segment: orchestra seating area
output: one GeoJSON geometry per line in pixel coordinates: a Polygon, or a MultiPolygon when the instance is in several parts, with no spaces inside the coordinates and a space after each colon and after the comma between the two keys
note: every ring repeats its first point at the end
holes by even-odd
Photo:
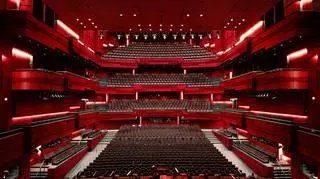
{"type": "Polygon", "coordinates": [[[233,147],[234,147],[253,157],[263,163],[265,163],[274,162],[276,159],[276,154],[270,152],[249,142],[250,141],[234,141],[233,143],[233,147]]]}
{"type": "Polygon", "coordinates": [[[185,74],[187,75],[181,74],[134,74],[136,75],[128,74],[117,74],[113,76],[109,79],[100,79],[100,84],[104,86],[110,86],[130,87],[134,85],[171,85],[184,84],[190,87],[201,86],[219,86],[221,79],[217,78],[211,78],[213,79],[206,77],[204,74],[200,73],[195,74],[190,73],[192,74],[185,74]]]}
{"type": "Polygon", "coordinates": [[[160,100],[149,99],[145,99],[143,100],[111,100],[109,104],[108,105],[108,111],[123,111],[144,110],[179,110],[198,111],[211,111],[211,105],[210,101],[206,100],[178,100],[174,99],[160,100]]]}
{"type": "Polygon", "coordinates": [[[186,43],[145,43],[139,42],[137,43],[133,43],[126,47],[119,47],[108,53],[103,56],[106,59],[130,60],[134,59],[145,58],[179,58],[187,60],[208,59],[214,59],[217,57],[206,50],[200,47],[193,47],[186,43]]]}
{"type": "Polygon", "coordinates": [[[202,174],[210,176],[245,176],[239,170],[220,153],[209,141],[199,127],[189,126],[150,125],[140,127],[122,126],[116,136],[95,160],[82,172],[78,174],[79,178],[105,177],[116,176],[150,176],[168,174],[198,176],[202,174]]]}

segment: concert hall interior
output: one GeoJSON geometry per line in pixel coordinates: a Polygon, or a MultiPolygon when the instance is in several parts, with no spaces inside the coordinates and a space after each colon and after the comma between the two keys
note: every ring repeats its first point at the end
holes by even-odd
{"type": "Polygon", "coordinates": [[[0,0],[0,178],[7,179],[59,179],[63,178],[74,179],[245,179],[318,179],[320,175],[320,0],[0,0]]]}

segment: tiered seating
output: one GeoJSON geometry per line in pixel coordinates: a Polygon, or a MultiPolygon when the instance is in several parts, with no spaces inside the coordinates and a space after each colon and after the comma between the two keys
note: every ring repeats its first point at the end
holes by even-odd
{"type": "Polygon", "coordinates": [[[138,84],[141,85],[171,85],[184,84],[191,87],[202,86],[219,86],[221,79],[216,78],[214,79],[210,79],[203,74],[199,73],[197,74],[189,74],[185,75],[181,74],[138,74],[134,75],[130,74],[117,74],[109,79],[108,80],[104,79],[99,80],[101,85],[105,86],[128,87],[138,84]]]}
{"type": "Polygon", "coordinates": [[[203,100],[177,100],[173,99],[163,100],[146,99],[144,100],[111,100],[109,104],[109,110],[107,111],[123,111],[144,110],[179,110],[198,111],[211,111],[211,105],[209,101],[203,100]]]}
{"type": "Polygon", "coordinates": [[[126,47],[120,47],[104,55],[105,60],[106,59],[129,60],[144,58],[180,58],[188,60],[209,59],[214,59],[217,57],[204,49],[200,47],[193,47],[186,43],[134,43],[126,47]]]}
{"type": "Polygon", "coordinates": [[[235,166],[224,157],[209,141],[198,127],[192,126],[155,126],[145,126],[139,127],[125,126],[120,129],[116,136],[102,153],[84,171],[79,173],[79,178],[119,176],[143,176],[181,174],[187,174],[193,176],[197,176],[203,174],[210,176],[218,176],[216,175],[229,176],[231,175],[238,176],[242,175],[235,166]]]}
{"type": "Polygon", "coordinates": [[[255,158],[264,163],[268,163],[270,161],[275,161],[276,157],[276,154],[270,152],[251,143],[247,141],[234,141],[233,144],[233,146],[241,150],[251,156],[255,158]]]}

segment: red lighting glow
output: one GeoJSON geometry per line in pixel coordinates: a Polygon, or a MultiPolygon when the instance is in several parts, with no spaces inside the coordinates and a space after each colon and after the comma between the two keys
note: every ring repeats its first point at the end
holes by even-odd
{"type": "Polygon", "coordinates": [[[204,48],[205,46],[206,48],[210,46],[210,45],[211,44],[208,43],[204,44],[204,48]]]}
{"type": "Polygon", "coordinates": [[[219,56],[223,54],[225,52],[221,51],[218,51],[220,52],[217,52],[218,57],[219,56]]]}
{"type": "Polygon", "coordinates": [[[248,109],[246,110],[250,109],[250,106],[241,105],[237,106],[242,109],[248,109]]]}
{"type": "Polygon", "coordinates": [[[237,131],[241,133],[248,134],[248,131],[238,128],[236,128],[237,131]]]}
{"type": "Polygon", "coordinates": [[[300,0],[300,11],[304,11],[304,6],[305,6],[312,3],[314,1],[312,0],[300,0]]]}
{"type": "Polygon", "coordinates": [[[33,56],[30,54],[26,52],[16,48],[13,48],[12,51],[12,55],[19,58],[23,58],[31,60],[33,59],[33,56]]]}
{"type": "Polygon", "coordinates": [[[246,38],[254,33],[261,28],[262,28],[264,23],[262,22],[264,21],[259,21],[259,22],[254,25],[254,26],[249,29],[244,33],[240,36],[240,41],[242,41],[246,38]]]}
{"type": "Polygon", "coordinates": [[[267,115],[279,117],[286,117],[291,118],[302,119],[306,119],[309,117],[307,116],[297,115],[291,114],[277,113],[271,112],[259,111],[255,111],[253,110],[249,112],[251,112],[257,114],[267,115]]]}
{"type": "Polygon", "coordinates": [[[28,124],[33,123],[31,122],[42,118],[44,118],[51,117],[61,115],[65,115],[69,113],[69,111],[65,111],[61,112],[49,113],[44,114],[32,115],[28,116],[14,117],[12,119],[12,123],[13,125],[22,124],[26,124],[26,123],[28,124]]]}
{"type": "Polygon", "coordinates": [[[300,58],[308,54],[308,50],[307,48],[303,48],[303,49],[298,50],[287,55],[287,60],[288,62],[292,60],[300,58]]]}
{"type": "Polygon", "coordinates": [[[67,32],[67,33],[76,39],[79,39],[79,35],[70,28],[60,20],[57,20],[57,25],[67,32]]]}
{"type": "Polygon", "coordinates": [[[232,101],[214,101],[213,104],[232,104],[232,101]]]}
{"type": "Polygon", "coordinates": [[[10,0],[10,2],[15,4],[16,6],[16,10],[19,10],[20,8],[20,1],[22,0],[10,0]]]}
{"type": "Polygon", "coordinates": [[[80,109],[80,106],[72,106],[68,108],[71,110],[80,109]]]}

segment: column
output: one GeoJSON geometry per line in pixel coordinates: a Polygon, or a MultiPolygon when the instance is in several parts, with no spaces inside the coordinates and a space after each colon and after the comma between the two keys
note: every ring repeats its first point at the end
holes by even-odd
{"type": "Polygon", "coordinates": [[[180,125],[180,118],[181,117],[177,116],[177,125],[180,125]]]}
{"type": "Polygon", "coordinates": [[[106,92],[106,103],[110,102],[109,101],[109,96],[106,92]]]}
{"type": "Polygon", "coordinates": [[[142,126],[142,116],[139,116],[139,126],[142,126]]]}
{"type": "Polygon", "coordinates": [[[180,100],[184,100],[184,92],[182,90],[180,93],[180,100]]]}
{"type": "Polygon", "coordinates": [[[132,72],[133,75],[135,75],[135,69],[133,69],[132,72]]]}
{"type": "Polygon", "coordinates": [[[138,92],[136,92],[136,100],[138,100],[139,96],[138,92]]]}
{"type": "Polygon", "coordinates": [[[213,93],[210,94],[210,100],[212,104],[214,100],[213,99],[213,93]]]}
{"type": "MultiPolygon", "coordinates": [[[[1,116],[0,125],[0,129],[7,129],[10,127],[11,123],[11,119],[13,114],[12,107],[13,102],[12,95],[12,63],[11,52],[11,48],[7,48],[8,49],[1,50],[0,53],[1,57],[0,64],[0,68],[1,78],[0,85],[2,89],[0,91],[0,110],[1,116]]],[[[1,48],[1,44],[0,43],[0,46],[1,48]]],[[[2,48],[6,48],[5,47],[2,47],[2,48]]]]}
{"type": "Polygon", "coordinates": [[[184,70],[184,75],[188,74],[187,73],[187,70],[185,68],[184,70]]]}

